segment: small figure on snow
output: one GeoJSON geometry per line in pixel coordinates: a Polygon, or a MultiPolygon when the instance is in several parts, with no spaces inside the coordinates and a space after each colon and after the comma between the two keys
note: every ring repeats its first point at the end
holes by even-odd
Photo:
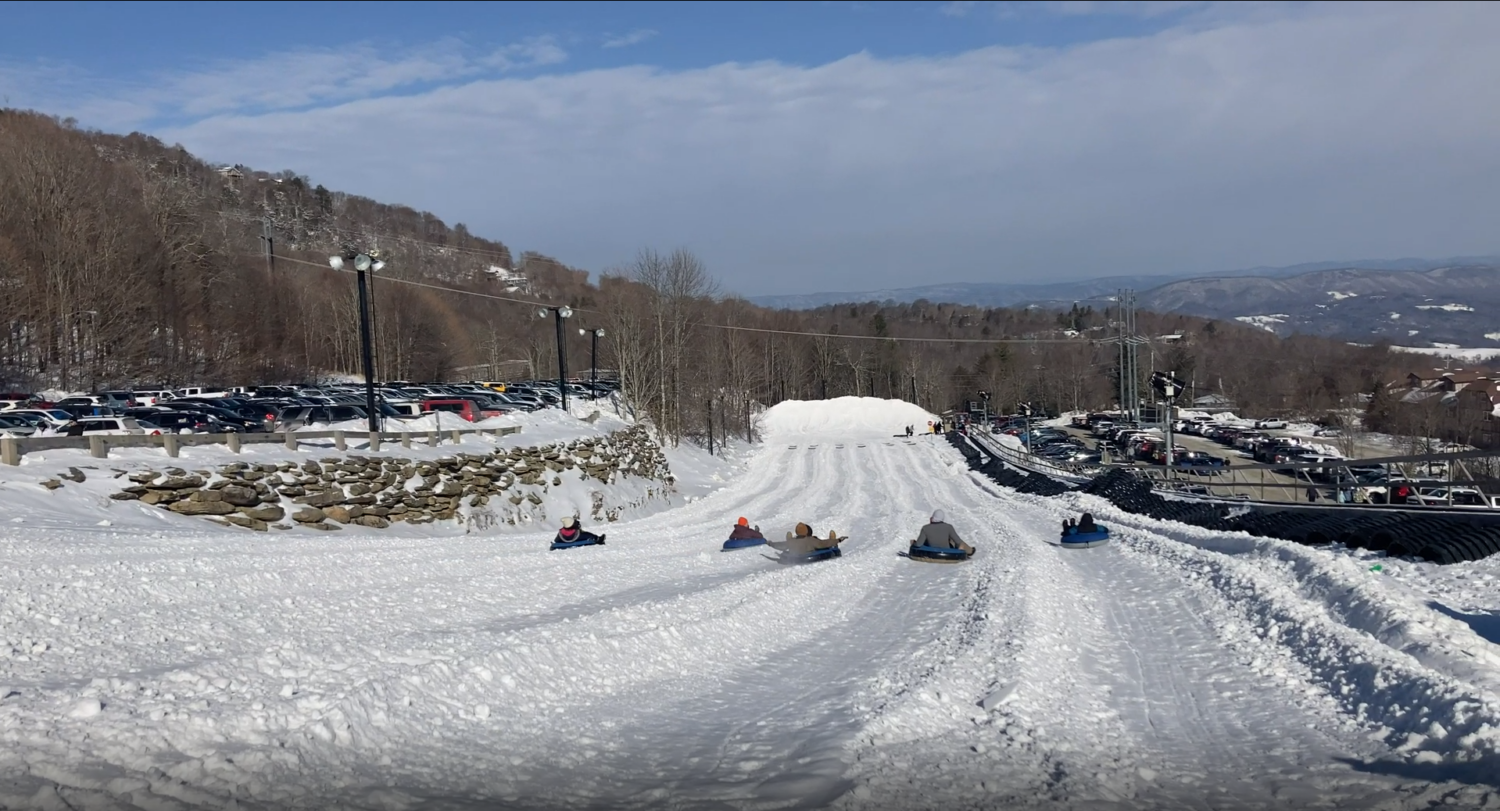
{"type": "Polygon", "coordinates": [[[744,517],[739,517],[735,526],[732,530],[729,536],[729,540],[765,540],[759,529],[758,525],[752,529],[749,525],[748,519],[744,517]]]}
{"type": "Polygon", "coordinates": [[[844,538],[839,537],[836,532],[831,530],[827,539],[818,538],[807,523],[797,523],[795,530],[795,534],[789,531],[784,542],[768,540],[768,544],[774,548],[794,554],[808,554],[816,551],[829,549],[837,546],[844,538]]]}
{"type": "Polygon", "coordinates": [[[1063,533],[1065,535],[1077,534],[1078,529],[1077,522],[1073,519],[1064,519],[1062,523],[1063,533]]]}
{"type": "Polygon", "coordinates": [[[1081,533],[1090,533],[1098,531],[1098,528],[1091,513],[1083,513],[1076,527],[1076,532],[1081,533]]]}
{"type": "Polygon", "coordinates": [[[914,545],[942,549],[956,548],[962,550],[970,557],[974,554],[975,548],[963,541],[952,526],[946,522],[944,512],[940,509],[933,512],[928,523],[921,530],[914,545]]]}
{"type": "Polygon", "coordinates": [[[562,528],[558,531],[554,543],[572,543],[585,540],[590,540],[600,544],[604,544],[604,536],[595,534],[581,529],[578,524],[576,518],[570,515],[562,520],[562,528]]]}

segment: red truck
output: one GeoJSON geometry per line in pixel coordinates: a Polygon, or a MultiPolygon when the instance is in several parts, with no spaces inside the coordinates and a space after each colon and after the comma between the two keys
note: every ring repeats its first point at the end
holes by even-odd
{"type": "Polygon", "coordinates": [[[476,422],[484,419],[504,415],[504,411],[499,409],[481,408],[474,400],[454,398],[455,399],[429,399],[421,401],[421,408],[424,413],[438,412],[455,413],[470,422],[476,422]]]}

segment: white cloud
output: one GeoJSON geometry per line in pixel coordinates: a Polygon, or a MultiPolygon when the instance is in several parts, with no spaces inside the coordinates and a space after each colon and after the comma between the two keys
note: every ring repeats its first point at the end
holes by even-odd
{"type": "Polygon", "coordinates": [[[487,50],[470,47],[453,38],[418,48],[386,50],[364,42],[333,48],[273,53],[251,61],[214,63],[154,77],[142,87],[105,77],[83,77],[71,68],[0,64],[0,95],[15,94],[14,104],[56,109],[58,99],[76,99],[80,117],[100,126],[134,126],[159,118],[199,118],[215,114],[270,111],[349,101],[393,91],[560,63],[568,56],[551,37],[539,37],[487,50]],[[85,95],[87,86],[104,90],[85,95]]]}
{"type": "MultiPolygon", "coordinates": [[[[328,186],[433,211],[482,233],[598,271],[648,245],[694,248],[735,289],[748,293],[877,288],[943,281],[1050,281],[1079,276],[1214,270],[1355,256],[1459,255],[1496,252],[1492,227],[1500,212],[1491,190],[1500,179],[1500,89],[1491,78],[1500,74],[1500,7],[1483,4],[1313,6],[1059,49],[989,48],[943,57],[884,59],[862,53],[814,67],[764,62],[675,71],[636,67],[528,77],[482,78],[393,97],[370,97],[309,110],[227,112],[158,133],[212,160],[302,171],[328,186]]],[[[361,88],[430,69],[412,56],[361,88]]]]}
{"type": "Polygon", "coordinates": [[[607,38],[601,47],[608,48],[617,48],[626,47],[642,43],[657,36],[659,32],[651,29],[639,29],[624,35],[607,38]]]}

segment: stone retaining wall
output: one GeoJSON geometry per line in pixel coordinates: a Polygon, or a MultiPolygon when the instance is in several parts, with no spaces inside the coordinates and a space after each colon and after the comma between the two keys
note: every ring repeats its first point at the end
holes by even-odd
{"type": "Polygon", "coordinates": [[[321,530],[337,530],[347,523],[382,529],[397,521],[415,524],[460,520],[471,529],[486,529],[499,524],[520,524],[545,516],[545,495],[571,480],[586,483],[591,503],[589,520],[614,522],[622,511],[671,494],[674,481],[661,450],[640,426],[603,436],[538,447],[498,450],[488,454],[461,453],[434,460],[416,460],[384,455],[351,455],[299,462],[225,464],[215,471],[174,468],[129,473],[130,486],[110,497],[120,501],[135,500],[177,513],[260,531],[301,526],[321,530]],[[647,486],[622,489],[612,500],[610,486],[636,479],[647,486]],[[621,496],[634,494],[634,500],[619,504],[621,496]]]}

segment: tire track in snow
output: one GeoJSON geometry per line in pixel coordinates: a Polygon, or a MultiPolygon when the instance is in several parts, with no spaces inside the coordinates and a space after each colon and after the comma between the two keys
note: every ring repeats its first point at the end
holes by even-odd
{"type": "MultiPolygon", "coordinates": [[[[564,617],[555,625],[470,643],[461,638],[415,651],[378,645],[342,648],[321,632],[298,634],[292,644],[255,652],[253,666],[241,660],[170,673],[153,696],[112,695],[114,707],[152,716],[161,732],[118,736],[112,769],[123,776],[173,764],[183,753],[207,750],[226,738],[296,752],[297,767],[282,764],[257,777],[253,768],[201,774],[190,779],[209,794],[286,805],[317,805],[319,794],[296,791],[308,782],[299,775],[317,771],[359,786],[373,777],[359,772],[372,763],[383,764],[382,778],[403,774],[403,762],[455,763],[480,790],[486,781],[473,773],[491,751],[528,750],[537,734],[570,724],[554,716],[558,710],[585,711],[589,703],[673,677],[692,664],[659,654],[679,628],[706,633],[696,652],[707,663],[736,661],[799,643],[796,634],[770,633],[747,647],[734,631],[744,621],[733,609],[742,605],[774,622],[789,620],[788,609],[814,603],[825,591],[815,568],[782,570],[750,551],[737,558],[716,551],[727,522],[714,504],[700,502],[666,517],[621,526],[628,532],[672,532],[679,537],[644,548],[611,545],[586,558],[569,551],[548,557],[574,578],[565,596],[613,591],[621,585],[642,587],[639,600],[614,605],[605,628],[564,617]],[[686,561],[697,561],[705,547],[713,550],[709,566],[759,569],[718,588],[683,594],[674,575],[686,561]],[[513,723],[514,729],[464,758],[456,755],[442,726],[477,740],[486,738],[485,728],[513,723]],[[198,723],[206,714],[182,712],[183,693],[213,695],[217,729],[210,734],[198,723]],[[240,682],[217,694],[211,684],[221,672],[240,682]],[[690,619],[679,623],[659,622],[665,610],[690,619]],[[598,657],[598,646],[620,644],[614,656],[598,657]],[[495,709],[486,720],[476,716],[482,701],[495,709]],[[572,684],[548,683],[559,675],[580,677],[572,684]],[[507,714],[507,702],[516,702],[519,715],[507,714]],[[391,760],[391,746],[408,752],[391,760]],[[439,749],[423,745],[436,734],[439,749]],[[275,699],[277,688],[293,692],[275,699]]],[[[840,491],[818,485],[840,478],[836,470],[814,467],[805,455],[779,457],[799,474],[787,475],[772,456],[762,468],[766,504],[774,498],[784,515],[829,514],[842,498],[840,491]]],[[[451,595],[431,588],[459,568],[459,591],[494,575],[472,574],[472,561],[497,557],[486,550],[444,556],[417,579],[421,587],[398,594],[386,610],[405,606],[414,616],[401,624],[414,630],[429,622],[438,630],[454,628],[445,615],[456,605],[451,595]]],[[[357,593],[349,584],[382,579],[380,550],[359,550],[332,591],[357,593]]],[[[433,774],[410,772],[413,798],[453,784],[465,774],[433,774]]],[[[528,567],[496,578],[496,591],[504,595],[506,582],[560,581],[528,567]]],[[[84,745],[58,756],[64,761],[98,760],[99,754],[84,745]]],[[[465,550],[475,547],[473,540],[434,539],[434,547],[465,550]]],[[[516,601],[513,593],[467,611],[472,615],[516,601]]],[[[359,804],[362,793],[351,785],[339,798],[359,804]]],[[[293,601],[317,606],[317,592],[293,601]]],[[[82,789],[89,781],[57,775],[82,789]]],[[[711,678],[714,670],[706,664],[695,670],[711,678]]],[[[412,579],[406,572],[389,579],[398,583],[412,579]]],[[[320,613],[329,617],[339,606],[324,606],[320,613]]],[[[269,599],[272,610],[289,607],[269,599]]],[[[172,780],[154,787],[171,791],[172,780]]],[[[523,775],[525,763],[509,770],[523,775]]]]}
{"type": "MultiPolygon", "coordinates": [[[[819,448],[820,480],[838,483],[830,492],[851,494],[824,523],[845,528],[852,536],[843,559],[773,573],[783,580],[794,577],[809,581],[812,606],[838,599],[839,609],[800,614],[817,629],[813,635],[773,655],[740,656],[734,672],[713,684],[697,682],[672,691],[672,701],[614,732],[630,742],[631,751],[577,765],[560,782],[573,787],[573,793],[529,798],[540,807],[726,807],[819,807],[845,789],[841,743],[852,731],[852,714],[847,710],[851,689],[863,680],[870,664],[913,646],[941,615],[937,609],[951,595],[952,581],[908,568],[893,552],[904,545],[889,529],[898,514],[907,524],[913,501],[907,481],[910,465],[896,466],[885,448],[864,456],[875,468],[848,467],[849,456],[830,448],[819,448]],[[889,493],[891,482],[899,483],[901,492],[889,493]]],[[[506,797],[508,801],[528,808],[527,797],[506,797]]],[[[626,709],[616,708],[604,714],[619,715],[626,709]]]]}
{"type": "MultiPolygon", "coordinates": [[[[1478,808],[1492,792],[1482,788],[1361,774],[1347,765],[1378,750],[1304,672],[1269,669],[1234,641],[1256,639],[1250,628],[1222,622],[1223,607],[1203,598],[1203,575],[1163,560],[1143,569],[1134,549],[1063,550],[1053,546],[1051,527],[1071,512],[1055,501],[1002,491],[975,480],[1012,523],[1027,570],[1019,584],[1028,594],[1024,642],[1050,652],[1052,667],[1013,668],[1015,694],[996,717],[967,726],[958,707],[922,706],[914,702],[889,710],[870,727],[873,734],[904,725],[907,734],[883,745],[877,733],[859,752],[862,788],[840,802],[839,807],[968,808],[1049,806],[1272,808],[1296,807],[1324,799],[1350,807],[1418,808],[1439,801],[1478,808]],[[1025,743],[1041,742],[1045,757],[1028,759],[1010,732],[1020,726],[1025,743]],[[1047,592],[1058,596],[1049,610],[1071,622],[1046,626],[1047,592]],[[1050,689],[1075,703],[1027,700],[1050,689]],[[1047,639],[1077,641],[1082,656],[1066,656],[1069,643],[1047,645],[1047,639]],[[1049,733],[1043,741],[1026,740],[1044,722],[1049,733]],[[1261,784],[1244,782],[1246,772],[1263,777],[1261,784]]],[[[984,668],[972,668],[965,683],[963,657],[932,679],[932,692],[975,690],[984,668]]]]}

